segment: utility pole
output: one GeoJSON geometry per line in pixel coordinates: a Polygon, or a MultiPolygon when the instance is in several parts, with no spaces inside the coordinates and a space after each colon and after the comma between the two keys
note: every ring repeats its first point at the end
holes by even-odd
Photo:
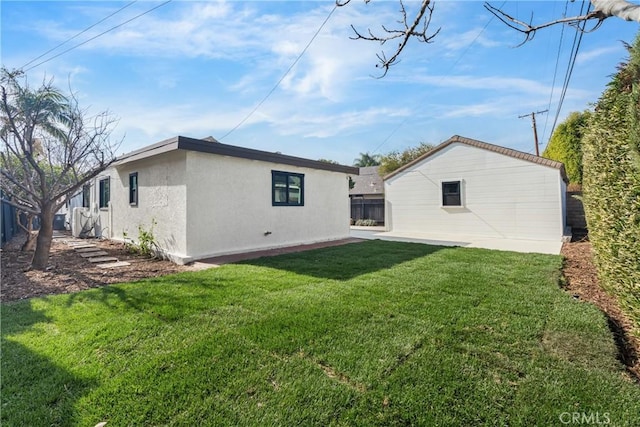
{"type": "Polygon", "coordinates": [[[536,114],[540,114],[548,112],[548,110],[542,110],[544,111],[533,112],[529,114],[523,115],[518,116],[518,118],[522,118],[530,116],[532,117],[532,125],[534,136],[535,146],[536,156],[539,156],[539,147],[536,122],[535,116],[536,114]]]}

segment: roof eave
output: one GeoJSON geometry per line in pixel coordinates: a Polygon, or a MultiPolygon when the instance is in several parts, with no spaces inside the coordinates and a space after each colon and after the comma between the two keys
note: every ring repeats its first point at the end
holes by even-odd
{"type": "Polygon", "coordinates": [[[167,152],[179,149],[220,155],[283,164],[355,175],[359,175],[359,168],[348,166],[313,160],[241,147],[225,144],[181,136],[177,136],[160,142],[124,155],[117,159],[114,165],[119,166],[134,161],[143,159],[167,152]]]}
{"type": "Polygon", "coordinates": [[[418,158],[396,170],[386,175],[383,179],[385,181],[395,176],[414,165],[422,161],[454,143],[461,143],[470,146],[498,153],[506,156],[549,167],[559,169],[564,182],[568,182],[564,166],[561,162],[559,162],[516,150],[481,141],[463,137],[458,135],[455,135],[432,149],[418,158]]]}

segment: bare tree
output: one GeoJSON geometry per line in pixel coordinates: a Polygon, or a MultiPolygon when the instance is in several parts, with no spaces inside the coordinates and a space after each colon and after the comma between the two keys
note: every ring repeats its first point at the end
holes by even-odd
{"type": "MultiPolygon", "coordinates": [[[[403,50],[411,38],[426,43],[431,43],[441,29],[439,28],[429,34],[429,27],[434,10],[435,0],[422,0],[411,18],[403,1],[399,0],[401,18],[397,20],[398,27],[392,28],[383,25],[381,34],[376,34],[369,28],[365,34],[352,26],[355,36],[351,38],[378,42],[383,45],[387,42],[398,39],[398,44],[389,55],[382,51],[378,56],[379,62],[375,67],[382,68],[383,72],[382,76],[386,75],[390,66],[396,64],[403,50]]],[[[563,24],[574,25],[587,21],[594,22],[594,26],[587,31],[592,31],[598,28],[604,20],[614,17],[629,21],[640,22],[640,5],[626,0],[590,0],[591,10],[582,15],[571,17],[563,17],[553,21],[540,24],[533,24],[533,17],[527,22],[516,19],[500,9],[485,2],[485,8],[510,27],[524,34],[525,38],[524,43],[531,40],[537,31],[554,25],[563,24]]],[[[353,0],[336,0],[336,5],[340,7],[348,4],[353,0]]],[[[367,4],[373,0],[362,0],[367,4]]]]}
{"type": "Polygon", "coordinates": [[[72,94],[67,96],[54,87],[52,81],[44,82],[36,89],[31,89],[21,72],[11,72],[2,68],[0,79],[1,83],[0,116],[0,138],[3,144],[0,154],[0,188],[11,197],[7,202],[29,215],[40,216],[40,228],[31,265],[34,269],[44,270],[47,265],[52,239],[54,214],[88,181],[96,176],[114,161],[117,144],[111,143],[109,138],[116,120],[106,111],[91,117],[86,110],[80,109],[76,97],[72,94]]]}
{"type": "MultiPolygon", "coordinates": [[[[397,21],[398,27],[394,28],[382,25],[382,35],[375,35],[371,29],[367,29],[367,34],[363,34],[356,29],[352,24],[351,27],[355,34],[352,39],[356,40],[360,39],[370,41],[374,41],[384,44],[389,41],[394,40],[399,40],[398,45],[394,52],[391,56],[387,57],[384,51],[377,55],[380,63],[375,66],[383,69],[382,78],[388,71],[389,67],[396,63],[401,53],[411,38],[413,38],[424,43],[431,43],[440,30],[439,28],[429,35],[428,30],[434,9],[434,1],[430,0],[423,0],[413,19],[409,18],[404,2],[399,0],[401,19],[397,21]]],[[[336,0],[336,6],[344,6],[351,2],[351,0],[336,0]]],[[[366,4],[372,0],[364,0],[366,4]]]]}

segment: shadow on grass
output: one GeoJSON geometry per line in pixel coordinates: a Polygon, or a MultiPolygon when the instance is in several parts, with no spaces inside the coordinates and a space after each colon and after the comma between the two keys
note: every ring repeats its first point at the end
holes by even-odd
{"type": "Polygon", "coordinates": [[[612,334],[617,348],[617,358],[626,368],[631,377],[640,385],[640,365],[638,361],[639,356],[631,342],[631,338],[627,330],[613,317],[606,313],[603,313],[606,315],[608,327],[612,334]]]}
{"type": "Polygon", "coordinates": [[[317,249],[308,251],[242,261],[238,263],[283,270],[313,277],[336,280],[348,280],[361,275],[371,273],[390,268],[399,264],[432,254],[447,247],[414,243],[374,240],[369,240],[360,243],[317,249]]]}
{"type": "MultiPolygon", "coordinates": [[[[217,306],[232,305],[241,305],[246,298],[254,297],[265,291],[261,286],[253,286],[248,283],[260,279],[251,272],[234,269],[226,270],[224,268],[182,273],[146,279],[128,284],[111,285],[68,295],[67,306],[84,301],[94,301],[111,308],[123,305],[138,312],[145,313],[162,321],[173,321],[192,313],[204,310],[214,310],[217,306]]],[[[361,275],[388,269],[402,263],[432,254],[447,247],[432,246],[414,243],[406,243],[377,240],[242,261],[236,264],[269,268],[321,279],[348,280],[361,275]]],[[[291,278],[275,284],[276,288],[292,286],[298,281],[291,282],[291,278]]],[[[269,283],[274,283],[279,280],[271,278],[269,283]]]]}
{"type": "Polygon", "coordinates": [[[51,321],[42,311],[34,311],[30,302],[25,301],[19,303],[3,304],[2,309],[2,321],[1,358],[0,367],[2,374],[2,381],[0,387],[0,404],[2,408],[0,422],[2,426],[49,425],[69,425],[73,424],[75,402],[91,387],[95,385],[92,381],[88,381],[61,367],[48,357],[38,353],[19,342],[20,334],[32,332],[32,328],[42,328],[41,334],[46,332],[51,321]]]}
{"type": "Polygon", "coordinates": [[[238,286],[234,280],[202,272],[186,272],[145,279],[135,282],[114,284],[66,295],[65,306],[70,307],[78,303],[89,301],[97,303],[112,310],[118,310],[125,307],[136,312],[146,314],[164,322],[173,321],[195,312],[206,310],[218,305],[232,304],[242,300],[243,296],[250,293],[250,289],[238,286]]]}

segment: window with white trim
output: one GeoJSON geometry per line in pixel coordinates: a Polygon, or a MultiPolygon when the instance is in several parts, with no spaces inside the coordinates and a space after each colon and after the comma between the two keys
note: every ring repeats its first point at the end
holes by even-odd
{"type": "Polygon", "coordinates": [[[99,180],[99,208],[107,208],[110,200],[110,177],[99,180]]]}
{"type": "Polygon", "coordinates": [[[441,181],[442,205],[444,207],[459,207],[463,206],[462,201],[462,183],[459,179],[455,181],[441,181]]]}
{"type": "Polygon", "coordinates": [[[129,204],[132,206],[138,206],[138,172],[134,172],[129,174],[129,204]]]}

